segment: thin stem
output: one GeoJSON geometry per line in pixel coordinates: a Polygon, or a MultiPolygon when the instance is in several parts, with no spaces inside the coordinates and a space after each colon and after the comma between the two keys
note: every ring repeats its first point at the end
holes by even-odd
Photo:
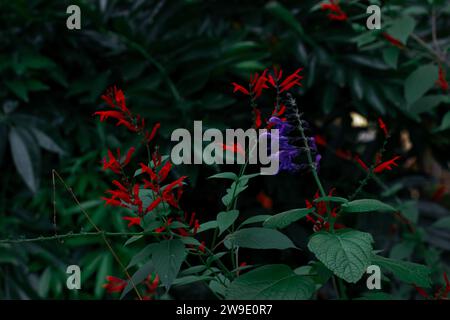
{"type": "Polygon", "coordinates": [[[132,285],[134,290],[138,296],[139,300],[142,300],[142,297],[133,280],[126,268],[118,256],[106,237],[104,233],[95,223],[87,212],[82,206],[78,199],[74,193],[71,187],[69,187],[56,170],[52,170],[52,172],[64,186],[65,188],[70,194],[79,208],[93,227],[101,236],[103,241],[114,258],[119,265],[129,281],[132,285]]]}

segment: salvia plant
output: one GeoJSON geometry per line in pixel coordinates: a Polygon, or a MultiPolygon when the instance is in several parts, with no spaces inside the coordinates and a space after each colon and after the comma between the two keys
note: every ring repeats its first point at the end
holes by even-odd
{"type": "MultiPolygon", "coordinates": [[[[365,172],[365,176],[352,194],[344,198],[336,189],[324,189],[320,176],[321,148],[327,148],[325,138],[314,134],[299,103],[289,91],[296,86],[301,86],[301,68],[286,77],[281,69],[251,75],[248,85],[232,83],[235,93],[247,98],[255,128],[279,129],[279,149],[275,155],[280,163],[278,173],[297,174],[300,178],[311,174],[317,191],[313,199],[305,199],[305,206],[272,215],[253,215],[244,220],[240,219],[239,197],[259,174],[249,172],[248,159],[237,173],[226,171],[212,175],[208,179],[221,179],[227,187],[225,194],[221,196],[223,208],[212,221],[200,221],[195,214],[184,209],[182,203],[183,192],[189,187],[189,177],[178,175],[168,155],[163,155],[156,143],[161,123],[148,125],[143,118],[128,108],[124,92],[116,87],[111,88],[102,97],[107,106],[94,113],[102,121],[114,120],[117,127],[122,127],[139,137],[140,145],[124,150],[109,150],[103,161],[103,169],[113,175],[110,188],[103,199],[106,205],[123,209],[128,213],[122,217],[130,230],[125,246],[146,242],[145,246],[125,265],[109,246],[122,268],[123,274],[109,275],[104,288],[110,293],[120,293],[120,298],[157,299],[165,296],[171,287],[199,282],[204,282],[218,299],[310,299],[318,296],[322,287],[332,285],[338,298],[347,299],[352,286],[362,283],[368,287],[367,297],[387,297],[380,286],[373,292],[368,278],[371,268],[381,270],[378,281],[389,281],[385,274],[414,286],[418,293],[429,298],[446,298],[450,290],[450,285],[445,274],[445,285],[433,293],[425,291],[432,286],[429,267],[419,264],[385,257],[370,233],[344,224],[344,217],[372,212],[387,212],[407,220],[402,214],[401,203],[386,203],[376,199],[360,198],[360,194],[370,179],[381,183],[381,175],[394,169],[402,158],[389,154],[389,129],[382,119],[378,118],[379,134],[384,137],[374,160],[366,164],[357,154],[345,153],[349,160],[355,162],[355,167],[365,172]],[[263,250],[268,249],[310,251],[314,259],[305,265],[266,264],[250,265],[240,257],[239,249],[263,250]],[[310,223],[311,233],[305,247],[298,247],[282,230],[301,220],[310,223]],[[273,111],[265,115],[259,105],[260,97],[267,94],[274,97],[273,111]]],[[[241,145],[223,146],[231,152],[247,154],[241,145]]]]}

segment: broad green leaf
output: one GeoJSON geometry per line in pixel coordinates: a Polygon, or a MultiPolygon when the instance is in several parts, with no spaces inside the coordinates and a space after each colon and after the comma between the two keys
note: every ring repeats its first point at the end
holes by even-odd
{"type": "Polygon", "coordinates": [[[357,200],[342,204],[341,209],[343,213],[360,213],[376,211],[383,211],[396,212],[397,210],[391,206],[380,201],[375,199],[361,199],[357,200]]]}
{"type": "Polygon", "coordinates": [[[239,210],[232,210],[228,211],[220,212],[217,216],[217,223],[219,230],[219,235],[221,234],[231,226],[239,216],[239,210]]]}
{"type": "Polygon", "coordinates": [[[289,238],[282,233],[276,230],[263,228],[258,228],[249,228],[241,229],[227,236],[224,243],[227,248],[230,248],[234,245],[239,247],[257,249],[282,249],[295,248],[295,246],[289,238]]]}
{"type": "Polygon", "coordinates": [[[389,258],[397,260],[402,260],[410,257],[412,254],[416,245],[416,243],[412,241],[402,241],[393,246],[390,252],[389,257],[389,258]]]}
{"type": "Polygon", "coordinates": [[[150,260],[151,256],[158,244],[157,243],[153,243],[148,245],[135,255],[133,256],[131,260],[127,266],[127,269],[132,267],[146,260],[150,260]]]}
{"type": "Polygon", "coordinates": [[[268,218],[272,216],[270,215],[257,215],[252,217],[251,217],[241,223],[240,226],[241,227],[245,225],[256,223],[264,222],[268,218]]]}
{"type": "Polygon", "coordinates": [[[308,244],[308,249],[313,252],[319,261],[320,261],[337,276],[351,283],[355,283],[360,279],[371,262],[372,254],[372,245],[373,239],[370,234],[354,230],[347,229],[339,230],[334,233],[322,232],[315,233],[311,238],[308,244]]]}
{"type": "Polygon", "coordinates": [[[403,202],[399,207],[398,205],[398,212],[399,210],[402,214],[404,216],[410,221],[414,224],[418,222],[419,213],[417,201],[411,200],[412,201],[407,201],[403,202]]]}
{"type": "Polygon", "coordinates": [[[381,268],[393,273],[395,277],[402,281],[410,284],[414,284],[420,287],[429,288],[431,284],[429,276],[432,271],[426,266],[410,262],[395,260],[375,255],[372,259],[372,263],[381,267],[381,268]]]}
{"type": "Polygon", "coordinates": [[[394,47],[388,47],[382,51],[383,57],[384,60],[387,65],[394,69],[398,69],[397,68],[399,53],[400,52],[398,48],[394,47]]]}
{"type": "Polygon", "coordinates": [[[419,99],[429,90],[434,86],[436,81],[438,78],[438,68],[432,64],[428,64],[430,65],[421,66],[411,73],[405,81],[404,86],[404,94],[407,104],[410,105],[417,101],[419,99]]]}
{"type": "Polygon", "coordinates": [[[294,222],[299,220],[303,218],[308,214],[315,210],[313,208],[302,208],[298,209],[294,209],[290,210],[274,215],[270,217],[264,221],[263,226],[269,228],[276,228],[280,229],[284,228],[288,226],[294,222]]]}
{"type": "Polygon", "coordinates": [[[445,96],[443,95],[429,95],[421,98],[411,105],[408,109],[415,114],[420,114],[425,112],[429,112],[433,111],[434,108],[438,106],[443,102],[445,101],[445,96]]]}
{"type": "Polygon", "coordinates": [[[213,220],[215,221],[209,221],[202,224],[200,226],[197,232],[198,233],[213,229],[217,228],[217,221],[213,220]]]}
{"type": "Polygon", "coordinates": [[[398,40],[404,44],[406,44],[407,41],[409,37],[414,30],[416,24],[415,19],[407,15],[405,15],[395,20],[390,27],[386,31],[389,35],[398,40]]]}
{"type": "Polygon", "coordinates": [[[441,228],[450,230],[450,217],[444,217],[435,222],[432,226],[437,228],[441,228]]]}
{"type": "Polygon", "coordinates": [[[203,276],[191,275],[187,275],[189,276],[181,277],[179,278],[174,280],[172,284],[174,286],[178,286],[185,285],[201,281],[206,281],[214,279],[215,278],[211,276],[201,275],[203,276]]]}
{"type": "Polygon", "coordinates": [[[224,172],[220,173],[213,175],[207,178],[210,179],[217,178],[226,179],[237,180],[238,178],[236,174],[232,172],[224,172]]]}
{"type": "Polygon", "coordinates": [[[239,179],[238,181],[234,181],[231,185],[226,191],[227,191],[226,195],[222,197],[222,201],[225,206],[228,207],[232,204],[235,198],[242,192],[247,189],[248,185],[247,186],[248,180],[249,179],[239,179]]]}
{"type": "Polygon", "coordinates": [[[156,272],[159,276],[163,285],[168,289],[178,274],[182,263],[184,261],[187,254],[184,243],[177,239],[173,239],[171,240],[165,240],[161,242],[154,248],[152,256],[152,261],[156,272]]]}
{"type": "Polygon", "coordinates": [[[234,280],[226,290],[226,299],[235,300],[239,300],[243,299],[250,300],[303,300],[310,299],[315,290],[315,286],[312,280],[307,277],[295,274],[287,265],[267,265],[248,272],[234,280]]]}
{"type": "Polygon", "coordinates": [[[314,202],[320,202],[325,201],[329,202],[342,203],[348,203],[348,200],[345,198],[333,196],[326,196],[324,197],[320,197],[316,199],[314,199],[314,202]]]}
{"type": "Polygon", "coordinates": [[[122,292],[120,299],[122,299],[132,290],[134,290],[133,285],[137,286],[139,284],[144,280],[152,273],[155,271],[152,260],[150,260],[141,267],[135,272],[131,278],[132,281],[127,281],[127,285],[122,292]]]}
{"type": "Polygon", "coordinates": [[[433,130],[433,132],[438,132],[442,131],[447,130],[450,128],[450,111],[444,115],[444,116],[440,125],[440,126],[433,130]]]}
{"type": "Polygon", "coordinates": [[[37,181],[34,164],[35,159],[33,159],[32,153],[30,149],[32,146],[33,141],[28,141],[26,135],[19,129],[11,128],[9,134],[9,139],[13,160],[19,174],[22,178],[25,183],[33,192],[37,192],[37,181]]]}

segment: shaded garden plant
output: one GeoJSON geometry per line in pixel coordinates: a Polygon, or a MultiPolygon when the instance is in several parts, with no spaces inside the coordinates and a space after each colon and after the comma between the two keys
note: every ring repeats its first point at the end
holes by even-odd
{"type": "MultiPolygon", "coordinates": [[[[300,68],[282,80],[282,69],[252,74],[248,88],[233,82],[233,91],[249,97],[249,104],[253,114],[253,127],[275,128],[279,130],[279,152],[271,155],[280,159],[280,173],[307,175],[312,175],[317,191],[313,200],[305,199],[306,207],[293,209],[269,216],[255,216],[237,226],[239,214],[238,199],[251,179],[256,179],[259,174],[247,174],[248,159],[241,167],[238,174],[231,172],[220,172],[209,178],[231,180],[231,184],[222,200],[225,209],[218,213],[215,219],[201,224],[194,213],[188,214],[179,203],[188,177],[173,176],[173,167],[168,157],[160,154],[158,147],[153,144],[159,124],[155,125],[152,130],[147,130],[144,119],[138,115],[133,115],[126,105],[124,92],[114,87],[104,98],[109,108],[114,110],[96,112],[102,122],[112,117],[131,132],[143,136],[142,143],[146,149],[146,162],[135,161],[138,147],[132,147],[122,157],[119,149],[115,156],[110,150],[103,162],[103,169],[111,171],[117,176],[112,182],[115,188],[106,191],[109,196],[104,198],[106,205],[122,208],[129,212],[123,219],[128,222],[128,227],[142,229],[129,240],[133,242],[141,238],[148,243],[130,262],[127,268],[138,268],[130,280],[108,275],[106,287],[109,293],[119,292],[123,298],[130,292],[132,279],[146,289],[138,297],[142,299],[157,298],[173,286],[203,281],[217,298],[234,299],[238,298],[253,299],[263,298],[253,289],[260,285],[262,278],[267,285],[265,289],[264,298],[277,299],[310,299],[319,287],[330,281],[335,285],[337,297],[348,298],[346,287],[360,281],[369,265],[376,264],[417,288],[430,287],[429,269],[423,265],[382,257],[376,253],[371,234],[350,228],[339,221],[343,216],[368,212],[383,211],[395,214],[398,210],[389,204],[376,199],[356,199],[368,180],[398,165],[399,155],[383,162],[382,158],[389,136],[389,129],[381,118],[377,120],[383,139],[383,144],[372,165],[366,165],[356,154],[354,158],[367,175],[349,199],[335,195],[335,188],[326,193],[320,178],[319,171],[321,157],[316,141],[325,146],[324,138],[316,138],[290,91],[294,86],[301,86],[300,68]],[[294,271],[289,265],[275,264],[253,266],[240,261],[239,248],[255,250],[268,249],[286,250],[297,247],[281,230],[303,219],[313,224],[312,231],[307,247],[316,259],[306,266],[300,266],[294,271]],[[266,117],[261,111],[258,104],[263,93],[273,90],[275,95],[274,110],[266,117]],[[279,280],[286,277],[292,278],[295,284],[286,283],[280,287],[279,280]],[[198,239],[208,230],[212,231],[212,238],[198,239]],[[411,270],[411,274],[405,277],[403,269],[411,270]],[[139,162],[139,167],[133,169],[133,162],[139,162]],[[249,227],[249,223],[256,223],[261,225],[249,227]],[[316,278],[311,275],[320,273],[320,277],[316,278]]],[[[229,151],[238,153],[238,146],[230,146],[229,151]]]]}

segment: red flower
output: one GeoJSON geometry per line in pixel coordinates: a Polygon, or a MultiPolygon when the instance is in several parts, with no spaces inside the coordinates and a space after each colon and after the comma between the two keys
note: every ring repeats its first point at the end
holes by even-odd
{"type": "Polygon", "coordinates": [[[232,83],[233,87],[233,92],[240,92],[246,95],[250,95],[254,99],[258,98],[262,93],[262,90],[268,88],[268,87],[266,83],[268,79],[266,76],[267,70],[264,70],[262,74],[260,75],[256,73],[250,77],[250,85],[249,83],[250,90],[248,90],[241,85],[240,85],[235,82],[232,83]]]}
{"type": "Polygon", "coordinates": [[[381,130],[382,129],[386,138],[388,135],[388,129],[386,125],[380,116],[378,119],[378,123],[381,130]]]}
{"type": "Polygon", "coordinates": [[[241,92],[246,95],[250,95],[250,92],[242,86],[234,82],[232,84],[234,87],[233,91],[234,93],[239,91],[240,92],[241,92]]]}
{"type": "Polygon", "coordinates": [[[203,253],[205,253],[205,243],[203,240],[198,248],[199,251],[203,253]]]}
{"type": "Polygon", "coordinates": [[[273,206],[273,202],[271,198],[262,191],[260,191],[256,197],[256,200],[260,203],[263,208],[271,210],[273,206]]]}
{"type": "Polygon", "coordinates": [[[172,165],[170,161],[168,161],[161,169],[158,174],[159,176],[159,182],[161,182],[165,180],[167,176],[171,169],[172,165]]]}
{"type": "Polygon", "coordinates": [[[351,160],[352,158],[352,153],[349,151],[348,150],[336,149],[335,151],[335,155],[340,158],[346,160],[351,160]]]}
{"type": "Polygon", "coordinates": [[[253,111],[255,116],[255,128],[258,129],[261,127],[262,122],[261,118],[261,114],[260,110],[255,107],[254,109],[253,107],[253,111]]]}
{"type": "Polygon", "coordinates": [[[401,158],[400,156],[397,156],[392,159],[384,162],[379,165],[376,167],[375,168],[373,172],[376,173],[380,173],[384,171],[385,170],[392,170],[392,166],[398,166],[398,164],[394,162],[401,158]]]}
{"type": "Polygon", "coordinates": [[[449,87],[449,85],[447,81],[446,82],[446,77],[445,70],[444,70],[441,65],[439,68],[439,77],[437,83],[440,86],[443,91],[448,91],[449,87]]]}
{"type": "Polygon", "coordinates": [[[385,32],[382,34],[385,39],[393,45],[401,49],[405,47],[404,46],[401,42],[390,35],[387,33],[385,32]]]}
{"type": "Polygon", "coordinates": [[[300,80],[304,78],[298,74],[304,69],[300,68],[290,75],[284,80],[279,84],[280,80],[281,82],[282,71],[281,69],[278,73],[276,69],[274,70],[275,76],[275,78],[270,75],[269,76],[269,83],[275,88],[279,88],[279,93],[281,93],[290,89],[296,85],[301,86],[300,80]]]}
{"type": "Polygon", "coordinates": [[[329,10],[331,13],[328,14],[328,18],[331,20],[344,21],[348,19],[346,13],[342,10],[337,1],[333,0],[330,0],[330,3],[325,3],[321,5],[322,10],[329,10]]]}
{"type": "Polygon", "coordinates": [[[140,226],[141,220],[141,218],[137,217],[132,217],[126,216],[121,219],[129,221],[128,228],[129,228],[134,225],[136,225],[140,226]]]}
{"type": "Polygon", "coordinates": [[[242,147],[239,143],[236,143],[233,145],[232,146],[221,143],[219,144],[222,146],[223,150],[229,151],[233,153],[238,153],[242,155],[243,157],[245,154],[245,152],[242,147]]]}
{"type": "Polygon", "coordinates": [[[317,145],[324,146],[328,145],[327,144],[327,141],[326,141],[325,137],[324,137],[320,135],[316,135],[315,137],[315,141],[317,145]]]}
{"type": "Polygon", "coordinates": [[[146,136],[145,134],[147,144],[151,142],[154,138],[156,134],[160,127],[160,122],[156,123],[152,129],[151,133],[148,133],[147,131],[146,136]]]}
{"type": "Polygon", "coordinates": [[[134,146],[133,148],[132,146],[127,153],[125,160],[121,162],[120,159],[121,155],[120,154],[120,149],[117,149],[117,157],[113,155],[113,154],[109,149],[108,152],[108,159],[106,158],[103,159],[103,170],[105,170],[109,169],[115,173],[120,174],[122,169],[129,163],[133,154],[135,150],[134,146]]]}
{"type": "Polygon", "coordinates": [[[368,171],[369,169],[367,165],[362,161],[358,155],[355,155],[354,158],[354,160],[358,162],[358,163],[364,170],[368,171]]]}
{"type": "Polygon", "coordinates": [[[108,282],[108,283],[103,285],[103,286],[107,291],[109,293],[120,292],[124,291],[123,290],[127,285],[127,281],[124,280],[113,276],[107,276],[106,279],[108,282]]]}
{"type": "Polygon", "coordinates": [[[429,298],[429,296],[427,292],[422,288],[417,286],[418,285],[413,284],[414,287],[417,292],[422,296],[427,299],[429,298]]]}

